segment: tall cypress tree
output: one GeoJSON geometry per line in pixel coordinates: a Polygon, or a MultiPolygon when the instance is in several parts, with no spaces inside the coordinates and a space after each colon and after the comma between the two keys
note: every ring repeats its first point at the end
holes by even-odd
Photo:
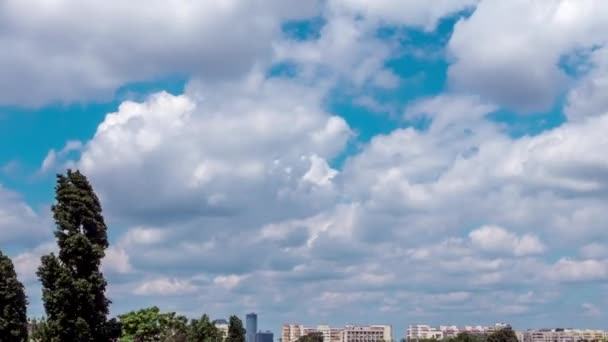
{"type": "Polygon", "coordinates": [[[228,333],[225,342],[245,342],[245,335],[246,331],[243,327],[242,322],[237,316],[234,315],[229,318],[229,324],[228,333]]]}
{"type": "Polygon", "coordinates": [[[106,282],[100,270],[101,261],[108,246],[107,228],[102,215],[101,205],[86,177],[78,171],[74,172],[68,170],[66,175],[58,174],[55,195],[56,202],[52,209],[56,226],[55,234],[59,249],[58,255],[53,254],[42,256],[40,268],[37,273],[42,283],[44,305],[47,315],[48,328],[52,341],[82,341],[107,342],[107,318],[110,301],[105,296],[106,282]]]}
{"type": "Polygon", "coordinates": [[[23,285],[18,281],[12,260],[0,252],[0,341],[13,342],[23,342],[27,341],[27,320],[26,309],[27,301],[23,285]]]}

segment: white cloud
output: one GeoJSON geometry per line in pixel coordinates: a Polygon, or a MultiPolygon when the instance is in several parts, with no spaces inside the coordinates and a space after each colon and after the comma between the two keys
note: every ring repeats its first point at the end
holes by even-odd
{"type": "Polygon", "coordinates": [[[231,289],[239,285],[243,279],[243,276],[235,275],[226,275],[224,276],[218,276],[213,279],[213,283],[216,285],[229,289],[231,289]]]}
{"type": "Polygon", "coordinates": [[[27,285],[32,283],[38,279],[36,275],[40,262],[42,256],[57,251],[57,247],[55,241],[49,241],[41,244],[32,249],[23,252],[13,257],[13,262],[20,281],[27,285]]]}
{"type": "Polygon", "coordinates": [[[608,279],[608,262],[603,260],[585,259],[587,260],[576,260],[568,258],[562,258],[553,265],[547,271],[547,277],[550,279],[567,282],[579,282],[608,279]]]}
{"type": "Polygon", "coordinates": [[[102,266],[103,271],[107,273],[111,273],[126,274],[132,272],[133,268],[130,262],[129,256],[126,250],[119,247],[110,246],[106,251],[105,258],[103,259],[102,266]]]}
{"type": "Polygon", "coordinates": [[[192,74],[214,79],[238,75],[250,69],[252,65],[269,59],[272,41],[279,36],[281,23],[285,20],[311,17],[318,13],[319,5],[318,1],[252,0],[243,1],[195,2],[182,0],[170,1],[131,1],[124,3],[105,1],[82,1],[77,4],[69,1],[9,0],[0,4],[0,41],[5,52],[0,57],[0,104],[39,105],[55,100],[72,101],[106,98],[112,95],[115,89],[127,83],[152,80],[175,75],[192,74]]]}
{"type": "Polygon", "coordinates": [[[546,110],[552,107],[556,99],[565,89],[568,78],[560,66],[560,59],[578,50],[584,50],[606,43],[608,38],[608,26],[605,19],[608,14],[608,7],[600,0],[570,1],[566,0],[536,1],[521,0],[509,1],[496,1],[489,0],[480,2],[472,15],[456,24],[448,46],[448,52],[454,62],[449,69],[449,80],[452,87],[473,92],[506,107],[525,112],[546,110]]]}
{"type": "Polygon", "coordinates": [[[484,226],[473,231],[469,235],[473,246],[489,252],[495,252],[512,254],[516,256],[523,256],[543,253],[546,249],[545,245],[534,235],[526,234],[520,237],[500,227],[494,226],[484,226]]]}
{"type": "Polygon", "coordinates": [[[51,224],[49,220],[49,216],[41,214],[35,211],[27,204],[23,200],[20,195],[10,190],[5,188],[0,183],[0,244],[4,245],[13,244],[17,246],[28,245],[34,245],[50,235],[51,231],[51,224]]]}
{"type": "Polygon", "coordinates": [[[591,69],[582,79],[578,80],[576,85],[568,92],[567,101],[564,111],[570,120],[580,120],[590,116],[604,115],[608,109],[608,101],[604,95],[608,90],[608,47],[605,46],[590,53],[590,57],[591,69]]]}
{"type": "Polygon", "coordinates": [[[44,173],[49,171],[53,169],[59,168],[63,169],[63,165],[57,165],[68,157],[71,152],[78,151],[82,150],[82,143],[79,141],[72,141],[67,142],[61,150],[57,151],[54,149],[49,150],[41,165],[40,172],[44,173]]]}
{"type": "Polygon", "coordinates": [[[159,296],[180,295],[187,295],[196,291],[197,287],[187,280],[172,278],[167,278],[167,277],[143,281],[134,289],[133,293],[137,295],[147,296],[151,296],[155,295],[159,296]]]}
{"type": "Polygon", "coordinates": [[[302,180],[314,184],[321,186],[326,185],[330,185],[332,180],[338,173],[338,171],[333,169],[329,166],[325,160],[313,154],[310,158],[310,169],[302,176],[302,180]]]}
{"type": "Polygon", "coordinates": [[[430,2],[425,2],[406,0],[379,0],[375,1],[355,0],[331,0],[329,6],[333,11],[343,11],[355,15],[360,15],[369,20],[400,25],[420,27],[428,31],[434,30],[439,20],[445,16],[449,16],[465,9],[474,7],[478,0],[441,0],[430,2]]]}
{"type": "Polygon", "coordinates": [[[321,95],[316,90],[282,79],[264,79],[256,72],[240,82],[212,83],[192,82],[186,94],[178,96],[162,93],[154,95],[144,103],[124,102],[118,112],[109,114],[99,127],[93,139],[86,143],[78,165],[91,179],[112,212],[134,214],[150,223],[164,212],[180,212],[186,218],[202,215],[225,215],[240,210],[249,202],[251,192],[259,197],[258,206],[270,209],[272,201],[299,202],[298,196],[321,196],[320,190],[314,190],[308,195],[297,192],[299,178],[303,178],[325,184],[335,175],[335,170],[323,168],[324,162],[338,154],[352,134],[344,119],[325,113],[320,107],[321,95]],[[301,155],[315,155],[311,170],[301,155]]]}

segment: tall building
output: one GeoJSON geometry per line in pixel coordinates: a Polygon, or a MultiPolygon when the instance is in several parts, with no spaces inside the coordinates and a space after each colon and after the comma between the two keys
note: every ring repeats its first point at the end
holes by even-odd
{"type": "Polygon", "coordinates": [[[267,331],[263,332],[261,331],[256,334],[256,342],[273,342],[274,338],[273,332],[267,331]]]}
{"type": "Polygon", "coordinates": [[[246,342],[256,342],[257,324],[257,314],[255,313],[250,313],[246,315],[246,342]]]}
{"type": "Polygon", "coordinates": [[[224,340],[227,337],[228,333],[229,324],[227,320],[223,319],[218,319],[213,321],[214,326],[219,330],[222,335],[222,339],[224,340]]]}

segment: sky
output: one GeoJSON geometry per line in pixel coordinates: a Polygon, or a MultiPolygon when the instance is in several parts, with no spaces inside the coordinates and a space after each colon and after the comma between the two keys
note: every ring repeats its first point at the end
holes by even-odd
{"type": "Polygon", "coordinates": [[[515,328],[568,327],[608,329],[608,49],[608,3],[602,0],[373,0],[262,0],[186,1],[3,0],[0,9],[0,248],[12,258],[29,295],[29,316],[42,317],[41,288],[35,274],[41,256],[56,250],[51,212],[55,175],[69,168],[81,170],[90,179],[102,203],[111,243],[103,263],[113,315],[152,305],[192,317],[207,313],[214,319],[254,311],[259,314],[259,327],[279,333],[282,323],[323,324],[392,324],[394,339],[403,337],[408,324],[512,324],[515,328]]]}

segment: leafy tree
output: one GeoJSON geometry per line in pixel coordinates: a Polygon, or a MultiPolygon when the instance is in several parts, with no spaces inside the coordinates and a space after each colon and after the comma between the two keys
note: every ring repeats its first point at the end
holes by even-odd
{"type": "Polygon", "coordinates": [[[51,338],[49,330],[48,325],[45,318],[42,318],[39,322],[35,319],[31,321],[31,326],[30,341],[37,342],[46,342],[51,341],[51,338]]]}
{"type": "Polygon", "coordinates": [[[229,318],[229,325],[227,337],[225,342],[245,342],[245,335],[246,331],[243,327],[242,322],[237,316],[234,315],[229,318]]]}
{"type": "Polygon", "coordinates": [[[199,319],[195,319],[191,320],[189,328],[188,337],[188,342],[215,342],[222,341],[222,334],[210,320],[208,316],[205,314],[199,319]]]}
{"type": "Polygon", "coordinates": [[[497,330],[489,335],[488,336],[486,340],[486,342],[519,342],[515,333],[511,328],[507,327],[508,328],[504,328],[497,330]]]}
{"type": "Polygon", "coordinates": [[[297,342],[323,342],[323,334],[320,332],[313,332],[300,337],[301,338],[298,338],[297,342]]]}
{"type": "Polygon", "coordinates": [[[457,336],[450,339],[449,338],[449,342],[484,342],[484,336],[474,335],[466,332],[462,332],[457,335],[457,336]]]}
{"type": "Polygon", "coordinates": [[[186,317],[178,315],[174,312],[166,313],[161,313],[158,307],[153,307],[134,311],[119,316],[122,330],[121,342],[145,342],[152,341],[175,342],[186,342],[188,338],[188,321],[186,317]]]}
{"type": "Polygon", "coordinates": [[[177,315],[174,311],[169,313],[164,313],[160,315],[161,334],[160,339],[164,342],[186,342],[188,333],[188,321],[185,316],[177,315]]]}
{"type": "Polygon", "coordinates": [[[109,301],[105,296],[106,282],[100,270],[100,264],[108,245],[107,228],[102,215],[102,209],[99,201],[86,177],[78,171],[74,172],[68,170],[66,175],[57,175],[56,196],[56,204],[51,207],[56,224],[55,234],[59,249],[58,255],[52,254],[43,256],[37,273],[42,283],[44,305],[47,315],[47,322],[51,341],[78,341],[107,342],[107,320],[109,301]]]}
{"type": "Polygon", "coordinates": [[[0,336],[2,341],[13,342],[27,341],[28,336],[27,331],[27,317],[26,312],[27,300],[22,283],[18,279],[11,259],[0,252],[0,336]]]}
{"type": "Polygon", "coordinates": [[[159,341],[161,332],[160,315],[160,311],[158,307],[153,307],[149,308],[143,309],[137,311],[133,311],[119,316],[120,321],[122,328],[121,342],[129,342],[131,341],[138,342],[159,341]]]}

